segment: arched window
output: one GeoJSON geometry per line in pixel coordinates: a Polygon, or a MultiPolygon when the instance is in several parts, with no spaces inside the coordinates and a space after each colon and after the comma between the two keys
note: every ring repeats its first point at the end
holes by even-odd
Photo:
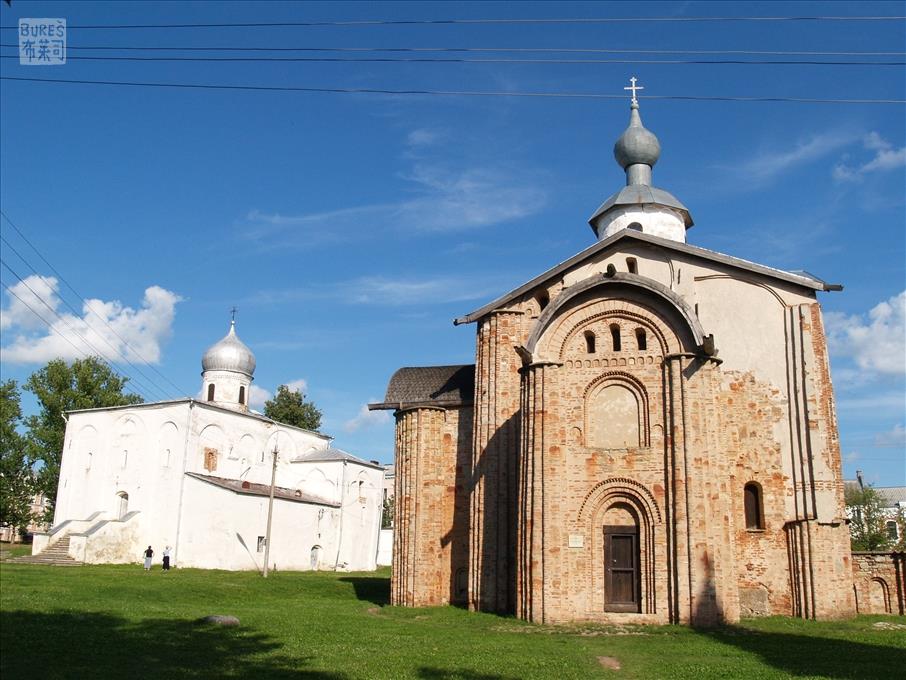
{"type": "Polygon", "coordinates": [[[637,266],[637,262],[636,258],[632,257],[628,257],[626,260],[627,265],[627,269],[629,273],[636,274],[638,273],[637,266]]]}
{"type": "Polygon", "coordinates": [[[898,532],[898,526],[896,521],[890,520],[886,522],[887,534],[889,539],[895,541],[899,539],[898,532]]]}
{"type": "Polygon", "coordinates": [[[635,333],[637,342],[637,346],[640,351],[644,351],[647,350],[647,340],[646,331],[642,328],[636,328],[635,333]]]}
{"type": "Polygon", "coordinates": [[[540,291],[535,295],[535,299],[538,304],[541,311],[543,311],[549,303],[550,299],[549,294],[545,291],[540,291]]]}
{"type": "Polygon", "coordinates": [[[595,347],[596,339],[595,334],[591,331],[585,331],[584,336],[586,348],[586,352],[589,354],[595,353],[595,347]]]}
{"type": "Polygon", "coordinates": [[[241,404],[245,404],[245,388],[244,386],[240,386],[239,391],[239,403],[241,404]]]}
{"type": "Polygon", "coordinates": [[[612,336],[613,351],[621,351],[621,347],[620,328],[618,324],[611,324],[610,327],[611,336],[612,336]]]}
{"type": "Polygon", "coordinates": [[[642,225],[638,222],[631,222],[627,227],[628,230],[642,231],[642,225]]]}
{"type": "Polygon", "coordinates": [[[744,490],[744,501],[746,528],[750,530],[764,530],[764,525],[761,488],[757,483],[751,482],[745,485],[744,490]]]}
{"type": "Polygon", "coordinates": [[[207,396],[207,400],[210,401],[214,401],[215,391],[215,386],[214,384],[210,384],[208,385],[207,396]]]}

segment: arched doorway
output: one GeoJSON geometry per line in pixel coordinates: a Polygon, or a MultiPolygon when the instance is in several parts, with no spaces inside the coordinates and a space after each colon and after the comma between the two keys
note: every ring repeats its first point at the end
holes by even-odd
{"type": "Polygon", "coordinates": [[[621,612],[641,612],[641,588],[639,530],[639,523],[635,511],[629,506],[620,502],[607,510],[603,527],[604,567],[604,611],[621,612]]]}
{"type": "Polygon", "coordinates": [[[124,516],[128,513],[128,504],[129,498],[128,493],[124,492],[119,492],[117,495],[118,500],[117,503],[117,508],[116,512],[118,520],[122,520],[124,516]]]}
{"type": "Polygon", "coordinates": [[[312,570],[318,570],[320,566],[321,556],[321,547],[317,545],[312,547],[310,555],[310,564],[312,570]]]}

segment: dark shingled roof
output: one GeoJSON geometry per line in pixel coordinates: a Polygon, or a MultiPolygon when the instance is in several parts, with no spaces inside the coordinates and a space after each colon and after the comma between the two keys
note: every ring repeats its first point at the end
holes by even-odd
{"type": "Polygon", "coordinates": [[[475,364],[463,365],[420,367],[407,367],[397,370],[391,378],[387,390],[384,403],[368,404],[371,410],[407,408],[417,406],[429,406],[452,407],[472,404],[474,395],[475,364]]]}
{"type": "MultiPolygon", "coordinates": [[[[269,497],[270,486],[265,484],[245,482],[238,480],[206,475],[186,471],[187,476],[239,494],[269,497]]],[[[297,490],[283,487],[275,487],[274,498],[296,502],[313,504],[334,507],[341,507],[338,503],[297,490]]]]}

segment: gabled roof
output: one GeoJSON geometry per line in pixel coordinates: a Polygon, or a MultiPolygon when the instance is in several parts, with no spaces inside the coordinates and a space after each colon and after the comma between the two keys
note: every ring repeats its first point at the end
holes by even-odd
{"type": "Polygon", "coordinates": [[[326,449],[314,449],[293,458],[290,462],[294,463],[301,462],[319,462],[340,461],[349,462],[376,469],[383,470],[384,466],[380,464],[364,460],[353,455],[341,449],[330,447],[326,449]]]}
{"type": "MultiPolygon", "coordinates": [[[[245,495],[269,497],[270,491],[269,485],[207,475],[191,472],[184,473],[194,479],[211,484],[238,494],[245,495]]],[[[339,503],[306,493],[296,489],[274,486],[274,498],[296,502],[335,507],[340,507],[339,503]]]]}
{"type": "Polygon", "coordinates": [[[372,410],[409,408],[419,406],[456,407],[473,403],[474,395],[475,364],[463,365],[434,366],[426,367],[405,367],[398,370],[391,377],[383,403],[369,404],[368,408],[372,410]]]}
{"type": "Polygon", "coordinates": [[[843,290],[840,284],[830,284],[805,272],[792,272],[776,269],[737,258],[699,247],[627,229],[619,232],[596,243],[558,265],[478,309],[454,320],[455,325],[474,322],[490,312],[506,305],[515,299],[595,254],[615,247],[624,240],[635,241],[654,245],[708,261],[714,262],[777,280],[801,286],[808,289],[824,291],[843,290]]]}

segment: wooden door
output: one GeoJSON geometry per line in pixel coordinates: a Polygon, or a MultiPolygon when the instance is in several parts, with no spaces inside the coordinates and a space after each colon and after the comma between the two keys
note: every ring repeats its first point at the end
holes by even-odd
{"type": "Polygon", "coordinates": [[[605,526],[604,530],[605,562],[605,610],[619,612],[639,612],[640,608],[638,528],[630,526],[605,526]]]}

